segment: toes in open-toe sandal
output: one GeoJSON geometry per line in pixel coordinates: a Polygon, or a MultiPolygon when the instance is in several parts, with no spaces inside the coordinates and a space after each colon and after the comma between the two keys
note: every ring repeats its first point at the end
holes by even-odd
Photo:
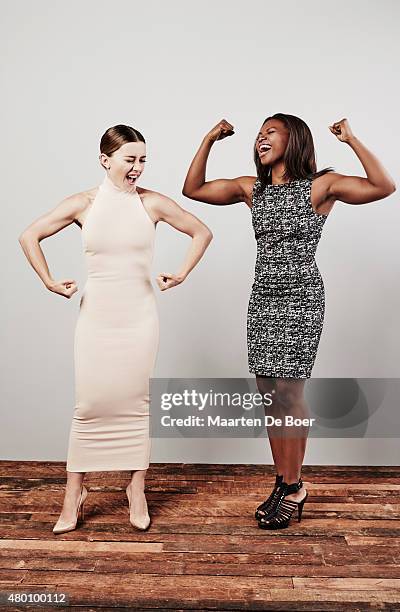
{"type": "MultiPolygon", "coordinates": [[[[256,509],[255,516],[257,520],[268,518],[275,513],[276,506],[278,502],[279,498],[280,488],[283,483],[283,476],[278,476],[277,474],[276,479],[275,486],[270,496],[256,509]]],[[[298,481],[299,489],[303,486],[302,478],[300,477],[298,481]]]]}
{"type": "Polygon", "coordinates": [[[276,475],[275,484],[273,489],[269,497],[258,506],[255,512],[255,518],[259,520],[262,516],[266,516],[270,512],[271,508],[274,504],[278,496],[278,490],[283,481],[283,475],[276,475]]]}

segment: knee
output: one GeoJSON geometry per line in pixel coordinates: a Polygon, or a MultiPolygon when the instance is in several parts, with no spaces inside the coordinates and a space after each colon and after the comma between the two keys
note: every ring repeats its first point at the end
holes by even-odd
{"type": "Polygon", "coordinates": [[[271,393],[274,391],[275,387],[275,378],[270,376],[263,376],[257,375],[256,377],[256,381],[257,387],[260,393],[262,394],[267,393],[271,393]]]}
{"type": "Polygon", "coordinates": [[[285,407],[289,407],[295,405],[300,399],[299,391],[296,389],[288,382],[283,379],[276,382],[276,398],[277,402],[285,407]]]}

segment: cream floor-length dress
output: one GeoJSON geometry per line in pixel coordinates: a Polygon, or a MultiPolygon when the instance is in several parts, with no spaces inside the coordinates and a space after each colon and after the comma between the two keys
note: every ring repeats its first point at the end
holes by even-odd
{"type": "Polygon", "coordinates": [[[76,472],[146,469],[149,465],[151,443],[149,436],[149,381],[157,356],[159,340],[159,323],[154,291],[150,278],[155,232],[155,224],[149,216],[135,187],[123,191],[106,175],[87,214],[81,231],[88,275],[81,299],[74,340],[75,386],[75,405],[69,439],[66,470],[76,472]]]}

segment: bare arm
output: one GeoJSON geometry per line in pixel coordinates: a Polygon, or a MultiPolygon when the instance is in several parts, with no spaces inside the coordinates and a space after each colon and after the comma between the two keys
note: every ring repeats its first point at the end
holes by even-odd
{"type": "Polygon", "coordinates": [[[191,244],[178,274],[162,273],[158,275],[157,280],[159,286],[161,290],[165,290],[182,282],[201,259],[213,236],[211,231],[199,218],[180,207],[173,199],[154,191],[153,202],[153,210],[157,213],[158,219],[167,223],[176,229],[188,235],[192,238],[191,244]]]}
{"type": "Polygon", "coordinates": [[[74,222],[75,218],[82,212],[87,204],[87,200],[84,194],[76,194],[65,199],[52,210],[46,213],[34,221],[23,231],[19,237],[19,241],[24,252],[29,262],[38,275],[49,290],[69,298],[78,290],[74,279],[64,279],[60,281],[55,281],[51,275],[43,252],[40,246],[40,241],[47,237],[52,235],[74,222]]]}
{"type": "Polygon", "coordinates": [[[396,189],[396,185],[392,178],[378,159],[357,137],[355,137],[351,130],[346,118],[330,126],[331,132],[335,134],[339,140],[348,144],[353,150],[361,162],[368,177],[348,176],[337,173],[329,173],[325,175],[331,179],[327,186],[327,198],[333,198],[351,204],[362,204],[378,200],[386,197],[393,193],[396,189]]]}
{"type": "Polygon", "coordinates": [[[195,156],[192,161],[187,174],[182,191],[182,194],[189,198],[211,204],[224,205],[246,201],[246,187],[251,177],[238,177],[231,179],[218,179],[210,181],[206,181],[206,166],[209,154],[212,146],[216,140],[220,140],[234,133],[232,125],[223,119],[205,136],[195,156]]]}

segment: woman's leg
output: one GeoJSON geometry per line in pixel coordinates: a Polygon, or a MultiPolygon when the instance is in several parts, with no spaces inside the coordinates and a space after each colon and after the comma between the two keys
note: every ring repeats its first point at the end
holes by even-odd
{"type": "Polygon", "coordinates": [[[75,519],[81,491],[81,489],[85,474],[84,472],[73,472],[67,471],[67,480],[63,505],[59,520],[66,523],[72,523],[75,519]]]}
{"type": "MultiPolygon", "coordinates": [[[[270,415],[280,419],[280,411],[275,400],[276,392],[275,378],[268,376],[256,375],[256,384],[261,395],[268,394],[272,401],[272,404],[268,403],[264,405],[265,415],[270,415]]],[[[281,428],[272,425],[267,427],[267,430],[273,459],[277,474],[281,475],[283,474],[284,464],[282,460],[283,454],[282,449],[281,428]]]]}
{"type": "Polygon", "coordinates": [[[131,492],[131,511],[134,516],[138,518],[145,517],[148,511],[147,503],[144,491],[145,485],[145,478],[147,469],[142,470],[131,471],[131,480],[129,484],[131,492]]]}
{"type": "MultiPolygon", "coordinates": [[[[309,428],[308,426],[295,426],[285,425],[285,417],[290,416],[297,418],[304,419],[309,418],[309,409],[304,398],[304,393],[305,379],[285,378],[277,378],[275,388],[275,400],[280,411],[283,424],[281,428],[281,443],[278,448],[279,458],[279,464],[282,470],[285,482],[290,483],[297,482],[301,475],[301,470],[304,458],[309,428]]],[[[304,498],[307,492],[304,486],[297,492],[285,497],[289,500],[298,501],[304,498]]]]}
{"type": "MultiPolygon", "coordinates": [[[[279,378],[257,375],[256,380],[257,386],[261,394],[270,393],[273,404],[265,406],[265,413],[282,420],[283,426],[267,426],[268,435],[272,454],[277,474],[283,476],[285,482],[290,483],[297,482],[300,477],[304,458],[309,427],[293,427],[285,425],[285,416],[287,415],[302,419],[309,418],[309,410],[303,395],[305,379],[279,378]]],[[[304,486],[297,493],[288,495],[287,499],[297,501],[303,499],[307,491],[304,486]]]]}

